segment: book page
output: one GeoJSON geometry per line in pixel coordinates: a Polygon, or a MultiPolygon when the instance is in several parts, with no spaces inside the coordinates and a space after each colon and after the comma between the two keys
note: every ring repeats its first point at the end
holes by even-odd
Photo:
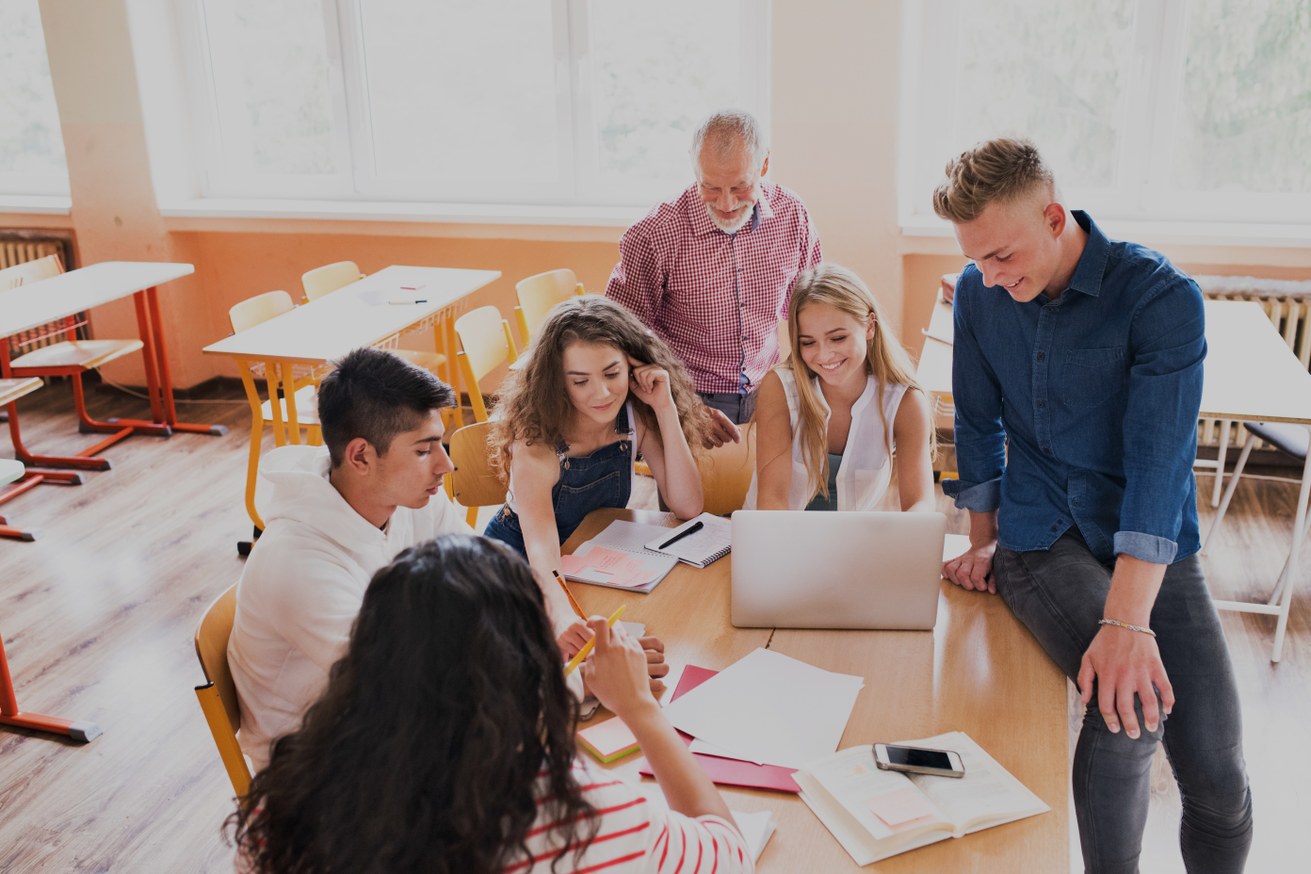
{"type": "Polygon", "coordinates": [[[594,541],[587,541],[575,553],[561,556],[561,570],[566,578],[583,582],[647,592],[677,564],[675,559],[650,553],[634,553],[599,545],[594,541]]]}
{"type": "Polygon", "coordinates": [[[654,538],[668,536],[672,529],[663,526],[632,522],[625,520],[614,520],[603,531],[587,542],[638,553],[646,552],[644,544],[654,538]]]}
{"type": "Polygon", "coordinates": [[[837,755],[811,765],[807,771],[823,789],[875,838],[881,840],[899,834],[917,832],[927,827],[949,832],[952,828],[950,821],[942,810],[901,773],[877,769],[871,748],[867,745],[844,750],[837,755]]]}
{"type": "Polygon", "coordinates": [[[966,775],[960,779],[921,775],[906,775],[910,780],[943,811],[945,819],[954,824],[957,834],[964,834],[1047,811],[1051,808],[1028,789],[963,732],[952,732],[923,739],[899,742],[905,745],[951,750],[960,754],[966,775]]]}

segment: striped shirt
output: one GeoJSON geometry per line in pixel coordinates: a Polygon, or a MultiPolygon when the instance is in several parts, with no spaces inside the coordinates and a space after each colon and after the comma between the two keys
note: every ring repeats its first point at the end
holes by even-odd
{"type": "Polygon", "coordinates": [[[632,311],[679,355],[694,379],[696,390],[703,393],[733,393],[753,390],[779,358],[777,330],[786,313],[791,287],[798,273],[821,262],[820,239],[803,204],[795,194],[775,184],[763,181],[752,221],[731,235],[715,227],[694,183],[677,199],[659,204],[623,234],[620,241],[620,257],[604,293],[632,311]]]}
{"type": "MultiPolygon", "coordinates": [[[[593,806],[599,825],[596,837],[578,859],[571,850],[561,861],[558,871],[579,874],[598,872],[615,874],[751,874],[755,866],[743,838],[736,828],[715,815],[692,818],[670,810],[662,801],[652,801],[637,786],[577,761],[574,773],[586,800],[593,806]]],[[[538,791],[539,816],[526,841],[533,856],[505,867],[505,874],[547,874],[560,847],[550,844],[552,823],[544,821],[542,811],[547,775],[539,774],[538,791]]]]}

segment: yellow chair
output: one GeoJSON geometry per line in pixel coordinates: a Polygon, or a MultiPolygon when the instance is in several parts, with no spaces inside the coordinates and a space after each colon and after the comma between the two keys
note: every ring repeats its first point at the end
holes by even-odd
{"type": "Polygon", "coordinates": [[[716,515],[728,515],[742,507],[755,470],[755,423],[749,423],[741,427],[741,440],[737,443],[730,442],[704,453],[698,461],[701,476],[704,498],[704,511],[716,515]]]}
{"type": "Polygon", "coordinates": [[[515,316],[523,344],[527,346],[530,342],[532,334],[538,329],[552,308],[569,297],[586,293],[583,284],[578,282],[574,270],[563,268],[540,273],[526,278],[516,284],[519,305],[515,307],[515,316]]]}
{"type": "Polygon", "coordinates": [[[365,278],[354,261],[340,261],[318,267],[302,274],[302,284],[307,302],[313,302],[347,285],[365,278]]]}
{"type": "MultiPolygon", "coordinates": [[[[252,519],[260,519],[254,504],[263,428],[266,423],[287,422],[290,442],[300,443],[300,428],[306,428],[306,441],[314,446],[322,443],[317,410],[316,384],[312,381],[292,382],[294,390],[295,422],[291,421],[284,395],[284,385],[278,376],[280,369],[273,361],[263,363],[266,380],[269,386],[269,399],[263,402],[258,417],[253,413],[246,486],[246,504],[252,519]],[[278,418],[274,417],[273,403],[276,398],[278,405],[278,418]]],[[[238,333],[294,309],[291,295],[283,290],[275,290],[251,297],[229,308],[229,319],[234,332],[238,333]]],[[[241,376],[250,398],[258,398],[251,371],[243,362],[241,376]]],[[[238,548],[245,555],[244,545],[238,548]]],[[[264,528],[260,520],[258,530],[264,528]]]]}
{"type": "Polygon", "coordinates": [[[462,377],[468,386],[470,402],[477,422],[488,420],[488,410],[479,385],[480,380],[501,364],[512,362],[519,356],[509,324],[495,307],[490,305],[477,308],[459,317],[453,325],[462,347],[457,356],[462,377]]]}
{"type": "MultiPolygon", "coordinates": [[[[302,283],[307,302],[313,302],[347,285],[365,278],[354,261],[342,261],[325,265],[306,272],[302,276],[302,283]]],[[[391,350],[401,357],[421,368],[440,376],[439,368],[446,364],[447,356],[439,352],[396,348],[391,350]]]]}
{"type": "Polygon", "coordinates": [[[234,620],[236,605],[236,584],[217,597],[205,611],[195,633],[195,649],[206,680],[206,684],[196,687],[195,691],[222,761],[237,796],[244,796],[250,787],[251,772],[235,736],[241,721],[239,705],[227,658],[227,648],[234,620]]]}
{"type": "MultiPolygon", "coordinates": [[[[74,315],[59,322],[44,326],[28,343],[61,335],[64,339],[38,347],[14,359],[11,363],[11,376],[15,378],[69,376],[71,380],[80,430],[84,433],[110,433],[116,436],[97,445],[97,450],[103,449],[132,433],[133,429],[117,423],[92,419],[86,408],[82,377],[85,372],[142,349],[143,340],[78,339],[75,332],[81,324],[74,315]]],[[[42,258],[18,264],[0,271],[0,290],[7,290],[63,274],[64,268],[59,256],[54,254],[42,258]]]]}
{"type": "Polygon", "coordinates": [[[467,521],[470,526],[475,526],[479,507],[503,504],[506,496],[506,486],[496,474],[491,465],[493,449],[488,445],[488,437],[492,426],[490,422],[482,421],[457,429],[450,437],[450,454],[455,468],[448,478],[451,485],[451,497],[467,509],[467,521]]]}

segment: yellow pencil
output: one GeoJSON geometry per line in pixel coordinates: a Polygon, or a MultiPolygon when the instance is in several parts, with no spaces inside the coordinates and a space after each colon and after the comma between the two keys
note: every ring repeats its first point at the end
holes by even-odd
{"type": "Polygon", "coordinates": [[[586,621],[587,616],[575,598],[562,575],[557,571],[553,569],[552,573],[558,584],[563,589],[572,608],[579,618],[586,621]]]}
{"type": "MultiPolygon", "coordinates": [[[[588,640],[580,650],[566,665],[564,671],[566,677],[591,653],[595,643],[595,636],[592,639],[588,640]]],[[[607,620],[607,624],[612,627],[626,608],[622,605],[614,611],[607,620]]]]}

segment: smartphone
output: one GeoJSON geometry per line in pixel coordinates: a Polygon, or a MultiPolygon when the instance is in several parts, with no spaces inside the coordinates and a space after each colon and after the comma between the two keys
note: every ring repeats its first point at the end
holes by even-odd
{"type": "Polygon", "coordinates": [[[876,765],[879,769],[948,777],[961,778],[965,773],[959,754],[953,751],[878,743],[874,743],[873,748],[876,765]]]}

